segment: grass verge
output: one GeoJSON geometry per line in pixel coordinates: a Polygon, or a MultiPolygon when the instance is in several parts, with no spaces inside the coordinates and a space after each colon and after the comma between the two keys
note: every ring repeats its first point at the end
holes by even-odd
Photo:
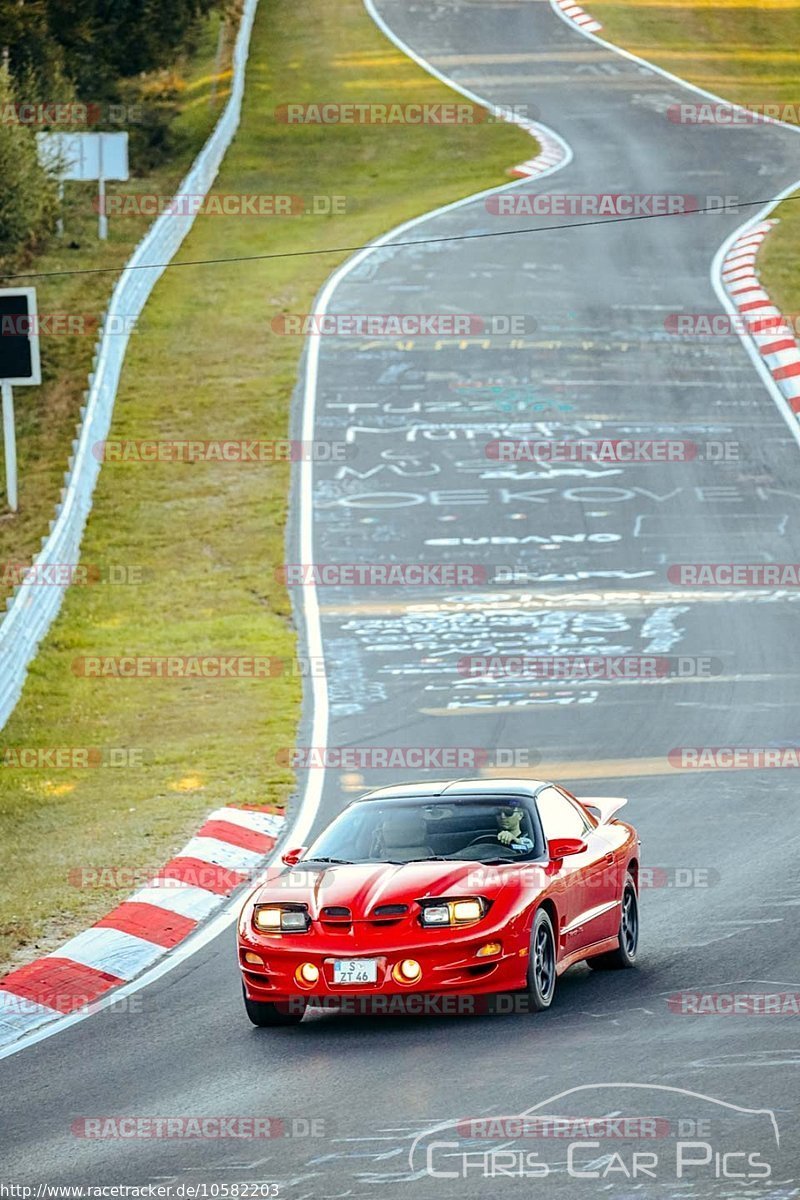
{"type": "MultiPolygon", "coordinates": [[[[586,9],[603,24],[600,36],[725,99],[747,106],[784,104],[786,119],[800,125],[800,0],[761,0],[757,4],[741,0],[675,0],[668,5],[654,0],[591,0],[586,9]]],[[[759,256],[759,272],[765,287],[784,313],[800,312],[800,199],[792,199],[775,210],[781,224],[769,235],[759,256]]]]}
{"type": "MultiPolygon", "coordinates": [[[[289,602],[276,570],[282,562],[289,470],[285,464],[105,463],[83,546],[83,560],[105,575],[110,567],[137,568],[142,582],[74,587],[32,670],[21,702],[2,736],[8,750],[69,746],[134,758],[125,766],[54,770],[0,769],[0,837],[4,886],[0,909],[0,958],[5,966],[56,946],[64,935],[100,916],[131,887],[76,888],[69,882],[80,867],[156,867],[184,841],[211,807],[228,802],[284,804],[293,780],[277,752],[293,745],[301,695],[300,680],[290,670],[266,680],[92,679],[75,673],[75,660],[86,656],[222,654],[273,656],[289,664],[295,650],[289,602]]],[[[200,216],[179,257],[186,260],[297,251],[360,244],[412,216],[505,179],[506,168],[534,153],[530,137],[510,125],[288,125],[275,119],[275,108],[285,103],[331,101],[450,101],[454,95],[393,48],[376,29],[357,0],[276,0],[261,4],[255,24],[242,123],[214,190],[218,194],[285,194],[345,198],[343,214],[278,218],[200,216]]],[[[110,439],[261,439],[285,436],[302,339],[271,334],[273,316],[308,311],[315,293],[343,256],[327,255],[169,270],[159,282],[128,353],[110,439]]]]}

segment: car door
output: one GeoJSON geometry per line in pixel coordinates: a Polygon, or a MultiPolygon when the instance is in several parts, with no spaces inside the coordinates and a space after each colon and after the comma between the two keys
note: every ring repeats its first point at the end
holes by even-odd
{"type": "Polygon", "coordinates": [[[586,843],[586,852],[564,857],[557,872],[563,884],[559,935],[561,952],[571,954],[615,934],[619,925],[619,889],[616,883],[612,849],[582,809],[559,788],[551,785],[537,793],[536,801],[546,842],[559,838],[579,838],[586,843]]]}

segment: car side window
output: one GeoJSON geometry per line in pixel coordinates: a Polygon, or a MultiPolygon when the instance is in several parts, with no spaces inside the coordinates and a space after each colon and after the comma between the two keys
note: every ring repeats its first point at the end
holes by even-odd
{"type": "Polygon", "coordinates": [[[536,801],[545,837],[547,841],[557,838],[583,838],[591,827],[577,808],[559,791],[554,787],[546,787],[537,794],[536,801]]]}

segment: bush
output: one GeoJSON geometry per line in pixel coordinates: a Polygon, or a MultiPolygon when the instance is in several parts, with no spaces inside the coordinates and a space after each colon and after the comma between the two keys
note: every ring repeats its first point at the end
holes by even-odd
{"type": "MultiPolygon", "coordinates": [[[[0,122],[0,263],[9,256],[38,242],[53,229],[57,209],[57,183],[39,163],[34,130],[27,126],[16,124],[12,118],[4,117],[0,122]]],[[[0,66],[0,115],[13,113],[17,96],[6,66],[0,66]]]]}

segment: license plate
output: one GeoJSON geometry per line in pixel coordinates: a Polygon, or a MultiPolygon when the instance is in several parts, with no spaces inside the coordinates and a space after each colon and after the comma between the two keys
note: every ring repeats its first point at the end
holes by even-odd
{"type": "Polygon", "coordinates": [[[378,964],[376,959],[352,959],[348,960],[334,960],[333,967],[333,984],[373,984],[377,982],[377,968],[378,964]]]}

